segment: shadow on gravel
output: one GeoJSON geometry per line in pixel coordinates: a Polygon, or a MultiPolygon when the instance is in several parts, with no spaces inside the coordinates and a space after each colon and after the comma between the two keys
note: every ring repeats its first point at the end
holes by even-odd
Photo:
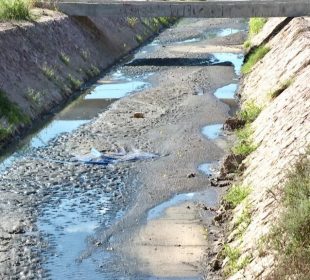
{"type": "Polygon", "coordinates": [[[126,64],[124,65],[129,66],[233,66],[233,63],[229,61],[221,62],[214,61],[214,59],[196,58],[147,58],[145,59],[137,59],[133,61],[126,64]]]}

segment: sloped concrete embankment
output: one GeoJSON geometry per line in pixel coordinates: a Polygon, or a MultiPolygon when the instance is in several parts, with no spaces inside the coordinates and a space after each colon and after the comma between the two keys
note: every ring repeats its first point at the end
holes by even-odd
{"type": "MultiPolygon", "coordinates": [[[[225,275],[230,279],[267,279],[276,265],[276,254],[271,250],[264,251],[261,245],[264,239],[268,235],[275,224],[283,208],[281,198],[287,175],[301,155],[305,154],[310,142],[310,88],[309,84],[310,76],[310,18],[295,18],[286,23],[278,33],[274,32],[285,19],[272,19],[268,21],[261,33],[251,40],[256,44],[266,43],[270,50],[264,58],[256,64],[251,72],[243,78],[240,94],[242,102],[253,101],[263,109],[257,119],[251,124],[254,131],[253,139],[258,148],[242,162],[246,169],[241,178],[243,185],[251,187],[251,192],[246,200],[237,206],[233,211],[232,219],[229,223],[229,235],[226,240],[227,246],[236,249],[239,255],[239,264],[235,265],[230,276],[225,275]],[[246,228],[241,235],[237,225],[247,211],[249,217],[246,228]],[[277,97],[272,98],[273,92],[277,92],[277,97]]],[[[230,260],[227,256],[223,263],[224,270],[229,264],[230,260]]]]}
{"type": "Polygon", "coordinates": [[[22,22],[0,23],[0,87],[1,99],[9,100],[8,104],[15,104],[13,112],[7,112],[10,108],[0,110],[1,114],[0,119],[0,144],[6,144],[13,134],[19,134],[43,115],[48,114],[60,104],[64,104],[83,83],[98,75],[100,71],[110,66],[123,56],[135,48],[159,30],[161,26],[160,21],[156,19],[118,18],[101,18],[70,17],[57,12],[46,10],[39,10],[40,18],[34,22],[22,22]],[[17,113],[17,117],[12,116],[17,113]]]}

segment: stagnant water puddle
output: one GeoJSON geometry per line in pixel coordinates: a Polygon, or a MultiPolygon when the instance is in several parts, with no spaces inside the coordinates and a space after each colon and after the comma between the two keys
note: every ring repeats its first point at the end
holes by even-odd
{"type": "Polygon", "coordinates": [[[211,140],[214,140],[218,138],[221,134],[223,126],[223,124],[211,124],[213,125],[208,125],[203,127],[201,131],[204,136],[211,140]]]}
{"type": "MultiPolygon", "coordinates": [[[[110,279],[139,279],[128,277],[121,271],[118,256],[107,247],[106,251],[98,250],[89,257],[80,262],[80,254],[87,248],[88,237],[96,232],[97,228],[109,227],[122,217],[125,210],[122,203],[118,205],[116,201],[125,198],[121,191],[128,189],[115,173],[115,167],[99,167],[94,171],[93,167],[85,167],[85,172],[98,172],[100,180],[82,187],[79,183],[87,180],[86,175],[80,175],[78,183],[60,187],[58,190],[54,191],[50,201],[45,202],[41,207],[42,215],[38,218],[37,225],[39,231],[47,241],[48,246],[44,252],[45,261],[44,268],[47,272],[47,279],[110,279]],[[108,178],[106,174],[111,174],[108,178]]],[[[15,148],[15,152],[3,161],[0,167],[0,171],[8,167],[17,159],[26,155],[35,148],[44,147],[50,141],[63,133],[69,133],[83,125],[88,123],[101,112],[107,109],[115,100],[151,86],[148,80],[150,74],[132,77],[124,74],[120,69],[114,69],[109,75],[99,79],[93,87],[59,113],[47,124],[37,132],[25,139],[15,148]]],[[[162,216],[168,208],[188,202],[204,203],[211,207],[216,206],[218,195],[212,188],[202,192],[179,194],[148,211],[148,220],[153,220],[162,216]]],[[[229,62],[233,64],[237,75],[239,75],[243,59],[243,54],[221,53],[213,53],[213,62],[229,62]]],[[[212,38],[230,35],[242,31],[228,28],[216,30],[204,34],[198,38],[193,38],[171,44],[193,43],[212,38]]],[[[220,136],[222,124],[214,124],[203,127],[202,132],[209,140],[215,140],[220,136]]],[[[153,51],[161,45],[160,41],[156,39],[135,54],[135,58],[142,56],[153,51]]],[[[216,163],[204,163],[197,169],[207,176],[211,174],[216,163]]],[[[236,84],[218,90],[215,95],[219,98],[227,97],[233,90],[236,84]]],[[[140,279],[165,279],[146,276],[140,279]]],[[[185,279],[197,279],[197,277],[185,279]]],[[[178,280],[183,279],[177,276],[178,280]]]]}
{"type": "Polygon", "coordinates": [[[214,207],[217,205],[218,199],[218,192],[214,189],[209,188],[202,192],[201,192],[178,194],[169,200],[162,203],[153,208],[148,212],[147,218],[148,222],[150,220],[156,219],[162,216],[167,209],[173,206],[176,206],[185,202],[192,201],[190,202],[198,203],[200,202],[206,204],[210,207],[214,207]]]}

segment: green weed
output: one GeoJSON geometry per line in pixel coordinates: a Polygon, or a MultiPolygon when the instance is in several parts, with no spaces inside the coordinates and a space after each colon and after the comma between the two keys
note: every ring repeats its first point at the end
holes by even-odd
{"type": "Polygon", "coordinates": [[[253,139],[252,134],[253,136],[253,130],[249,124],[244,127],[244,128],[237,130],[237,134],[236,132],[237,138],[237,142],[233,148],[232,149],[233,153],[236,155],[240,155],[247,156],[257,149],[257,146],[253,143],[253,139]]]}
{"type": "Polygon", "coordinates": [[[237,234],[239,237],[243,235],[246,230],[251,222],[252,218],[251,211],[251,206],[247,203],[240,216],[238,217],[234,226],[237,228],[237,234]]]}
{"type": "Polygon", "coordinates": [[[61,52],[59,56],[60,60],[66,65],[69,65],[70,61],[70,57],[63,52],[61,52]]]}
{"type": "Polygon", "coordinates": [[[46,65],[43,65],[43,67],[41,69],[43,73],[49,80],[53,81],[57,81],[57,78],[55,73],[54,70],[46,65]]]}
{"type": "Polygon", "coordinates": [[[225,244],[223,250],[223,255],[228,258],[228,261],[224,269],[224,272],[225,276],[229,276],[244,268],[251,262],[252,258],[248,256],[245,257],[241,259],[241,254],[240,249],[231,247],[227,244],[225,244]]]}
{"type": "Polygon", "coordinates": [[[273,228],[269,241],[272,247],[278,251],[279,260],[277,266],[269,279],[283,279],[293,277],[292,279],[310,279],[310,269],[309,265],[310,261],[310,180],[310,148],[308,148],[306,155],[297,163],[293,171],[289,174],[287,183],[285,183],[283,200],[284,212],[281,214],[278,225],[273,228]]]}
{"type": "Polygon", "coordinates": [[[128,25],[132,28],[134,28],[138,22],[138,18],[136,17],[127,17],[127,21],[128,25]]]}
{"type": "Polygon", "coordinates": [[[249,100],[250,101],[247,101],[243,104],[241,109],[237,114],[238,118],[246,122],[247,123],[253,122],[258,116],[261,112],[262,111],[262,107],[257,106],[254,102],[249,100]]]}
{"type": "Polygon", "coordinates": [[[28,88],[26,95],[26,98],[32,103],[38,106],[40,106],[41,105],[43,101],[44,93],[39,91],[33,90],[35,89],[28,88]]]}
{"type": "Polygon", "coordinates": [[[142,43],[143,41],[143,37],[142,36],[137,34],[135,38],[137,39],[135,40],[139,43],[142,43]]]}
{"type": "Polygon", "coordinates": [[[1,118],[3,116],[8,120],[9,124],[15,124],[24,123],[28,122],[28,118],[20,111],[18,107],[9,100],[4,92],[0,90],[0,114],[1,118]]]}
{"type": "Polygon", "coordinates": [[[289,86],[293,84],[294,80],[295,79],[289,79],[284,82],[280,84],[279,88],[269,94],[271,99],[275,99],[277,97],[289,87],[289,86]]]}
{"type": "Polygon", "coordinates": [[[93,65],[91,65],[90,68],[85,71],[88,77],[91,78],[99,75],[100,73],[100,72],[99,68],[93,65]]]}
{"type": "Polygon", "coordinates": [[[249,22],[249,37],[251,38],[260,32],[263,28],[267,21],[267,19],[265,18],[251,18],[249,22]]]}
{"type": "Polygon", "coordinates": [[[31,10],[32,6],[33,8],[33,2],[29,0],[0,0],[0,20],[4,21],[5,20],[30,20],[32,19],[31,10]]]}
{"type": "Polygon", "coordinates": [[[251,41],[250,40],[246,40],[248,41],[245,41],[243,45],[244,49],[250,49],[252,44],[251,45],[251,41]]]}
{"type": "Polygon", "coordinates": [[[87,50],[81,50],[80,54],[84,61],[87,61],[88,60],[90,56],[90,52],[87,50]]]}
{"type": "Polygon", "coordinates": [[[69,73],[67,80],[68,78],[68,81],[70,85],[71,89],[75,90],[79,88],[81,86],[82,82],[79,80],[75,78],[70,74],[69,73]]]}
{"type": "Polygon", "coordinates": [[[243,74],[247,74],[251,72],[255,64],[263,58],[270,50],[270,48],[263,45],[254,50],[254,52],[250,54],[247,60],[244,65],[243,65],[241,70],[243,74]]]}
{"type": "Polygon", "coordinates": [[[166,27],[170,25],[170,22],[168,17],[159,17],[158,19],[161,25],[166,27]]]}
{"type": "Polygon", "coordinates": [[[233,185],[224,196],[224,201],[225,201],[232,205],[233,209],[234,208],[238,205],[251,193],[251,189],[249,186],[237,185],[233,185]]]}

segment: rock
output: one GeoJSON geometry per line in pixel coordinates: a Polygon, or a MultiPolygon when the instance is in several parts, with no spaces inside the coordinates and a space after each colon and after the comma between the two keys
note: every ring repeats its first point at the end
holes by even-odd
{"type": "Polygon", "coordinates": [[[211,261],[211,266],[213,271],[217,271],[221,269],[222,265],[222,263],[219,259],[215,259],[211,261]]]}
{"type": "Polygon", "coordinates": [[[219,187],[223,187],[230,186],[231,185],[231,181],[225,180],[227,181],[219,181],[217,185],[219,187]]]}
{"type": "Polygon", "coordinates": [[[144,118],[144,114],[141,112],[136,112],[133,114],[133,118],[144,118]]]}
{"type": "Polygon", "coordinates": [[[234,173],[245,158],[245,156],[243,155],[239,155],[231,154],[227,156],[226,157],[223,162],[223,164],[220,171],[220,176],[222,177],[226,177],[226,175],[230,173],[234,173]]]}
{"type": "Polygon", "coordinates": [[[196,177],[196,174],[194,173],[189,173],[187,176],[187,178],[192,178],[196,177]]]}
{"type": "Polygon", "coordinates": [[[245,121],[240,119],[236,117],[231,117],[227,119],[224,124],[224,129],[227,130],[233,130],[238,129],[244,127],[244,126],[246,123],[245,121]]]}

